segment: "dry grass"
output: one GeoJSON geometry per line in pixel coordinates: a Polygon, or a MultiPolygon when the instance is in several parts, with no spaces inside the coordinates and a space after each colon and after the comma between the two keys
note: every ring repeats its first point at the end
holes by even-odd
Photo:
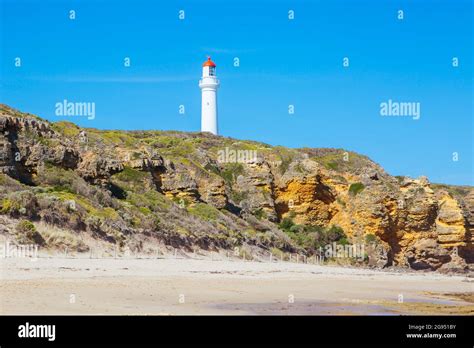
{"type": "Polygon", "coordinates": [[[46,245],[50,248],[54,248],[61,249],[67,248],[72,251],[84,252],[89,250],[89,246],[83,241],[80,234],[72,231],[62,229],[46,223],[40,222],[35,225],[38,231],[46,241],[46,245]]]}

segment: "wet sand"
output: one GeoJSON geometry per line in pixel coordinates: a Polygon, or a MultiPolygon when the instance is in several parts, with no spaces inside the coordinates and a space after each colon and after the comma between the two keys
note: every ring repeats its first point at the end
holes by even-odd
{"type": "Polygon", "coordinates": [[[455,314],[474,315],[474,304],[472,300],[474,289],[474,279],[463,276],[448,276],[435,273],[396,272],[280,262],[268,263],[223,260],[219,261],[184,259],[92,259],[40,258],[36,260],[16,258],[0,260],[0,314],[67,314],[184,315],[213,314],[236,315],[274,314],[293,315],[346,315],[455,314]]]}

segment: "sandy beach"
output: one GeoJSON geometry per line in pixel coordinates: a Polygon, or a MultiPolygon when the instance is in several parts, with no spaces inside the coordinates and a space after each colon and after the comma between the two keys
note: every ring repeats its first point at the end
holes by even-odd
{"type": "Polygon", "coordinates": [[[300,314],[311,315],[348,315],[455,314],[474,315],[473,295],[474,279],[463,276],[450,276],[433,273],[399,272],[280,262],[257,262],[232,260],[158,259],[119,259],[57,258],[39,258],[35,261],[27,258],[1,259],[0,314],[63,314],[187,315],[212,314],[235,315],[275,314],[290,315],[300,314]]]}

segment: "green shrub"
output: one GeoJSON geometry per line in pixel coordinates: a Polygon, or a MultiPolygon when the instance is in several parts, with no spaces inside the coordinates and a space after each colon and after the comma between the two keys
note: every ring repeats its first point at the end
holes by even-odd
{"type": "Polygon", "coordinates": [[[125,199],[130,192],[137,193],[144,193],[149,191],[149,187],[152,186],[152,178],[149,172],[140,171],[130,167],[125,166],[123,170],[119,173],[115,174],[111,177],[111,182],[109,186],[109,190],[114,194],[114,196],[120,199],[125,199]]]}
{"type": "Polygon", "coordinates": [[[152,213],[150,209],[147,207],[139,207],[139,211],[145,215],[148,215],[152,213]]]}
{"type": "Polygon", "coordinates": [[[325,233],[328,240],[328,242],[332,242],[341,240],[342,238],[346,238],[346,236],[342,228],[338,226],[334,225],[333,224],[330,228],[325,230],[325,233]]]}
{"type": "Polygon", "coordinates": [[[375,235],[373,234],[367,234],[365,237],[365,242],[368,243],[372,243],[376,241],[377,239],[375,235]]]}
{"type": "Polygon", "coordinates": [[[296,224],[294,225],[289,228],[289,232],[296,233],[301,232],[303,226],[297,225],[296,224]]]}
{"type": "Polygon", "coordinates": [[[231,198],[234,203],[239,204],[244,200],[248,198],[248,192],[242,191],[231,191],[231,198]]]}
{"type": "Polygon", "coordinates": [[[10,192],[7,197],[3,198],[0,202],[0,214],[8,214],[11,216],[17,217],[21,215],[28,216],[33,216],[37,209],[37,200],[35,195],[30,191],[23,191],[10,192]]]}
{"type": "Polygon", "coordinates": [[[132,135],[124,131],[109,130],[105,131],[100,131],[99,135],[103,139],[109,143],[116,144],[124,145],[129,147],[133,147],[137,145],[138,140],[133,137],[132,135]]]}
{"type": "Polygon", "coordinates": [[[362,183],[358,182],[359,183],[354,183],[350,185],[349,189],[349,193],[355,196],[356,195],[362,191],[365,187],[362,183]]]}
{"type": "Polygon", "coordinates": [[[0,213],[5,214],[7,214],[15,210],[21,209],[18,203],[11,200],[12,199],[4,198],[3,200],[2,198],[1,204],[0,213]]]}
{"type": "Polygon", "coordinates": [[[244,234],[248,236],[253,239],[256,237],[257,233],[254,229],[247,229],[243,231],[243,235],[244,234]]]}
{"type": "Polygon", "coordinates": [[[292,227],[295,225],[292,219],[287,217],[286,217],[280,222],[279,226],[283,231],[290,232],[291,227],[292,227]]]}
{"type": "Polygon", "coordinates": [[[343,245],[347,245],[350,244],[346,237],[344,237],[340,238],[338,241],[337,239],[337,244],[343,245]]]}
{"type": "Polygon", "coordinates": [[[268,217],[266,212],[265,212],[263,208],[259,208],[253,212],[253,215],[259,220],[266,219],[268,217]]]}
{"type": "Polygon", "coordinates": [[[289,218],[284,218],[278,226],[299,246],[310,252],[317,251],[320,247],[324,248],[325,246],[334,242],[341,245],[349,244],[347,237],[341,227],[334,225],[325,228],[320,226],[302,225],[294,224],[293,220],[289,218]]]}
{"type": "Polygon", "coordinates": [[[198,217],[207,221],[213,221],[217,219],[219,215],[220,212],[214,207],[210,205],[202,203],[198,203],[188,208],[189,213],[190,213],[198,217]]]}
{"type": "Polygon", "coordinates": [[[76,179],[77,175],[73,170],[64,169],[46,161],[41,170],[39,170],[35,179],[35,183],[40,185],[49,187],[53,191],[59,192],[62,191],[66,192],[75,193],[73,186],[76,179]]]}
{"type": "Polygon", "coordinates": [[[18,242],[23,244],[34,243],[40,245],[44,245],[45,241],[41,235],[36,229],[35,225],[31,222],[27,220],[21,220],[16,226],[16,237],[18,242]]]}
{"type": "Polygon", "coordinates": [[[56,122],[51,125],[52,129],[56,131],[57,132],[61,133],[65,136],[69,138],[71,138],[75,137],[79,134],[80,130],[78,126],[71,122],[65,121],[58,121],[60,122],[56,122]]]}
{"type": "Polygon", "coordinates": [[[125,166],[123,170],[119,173],[114,175],[114,178],[116,178],[121,181],[130,182],[141,182],[147,175],[147,174],[143,172],[127,166],[125,166]]]}
{"type": "Polygon", "coordinates": [[[230,185],[231,184],[235,182],[238,176],[243,174],[244,172],[244,168],[242,164],[240,163],[229,163],[227,164],[226,164],[224,169],[220,172],[220,174],[226,183],[230,185]]]}

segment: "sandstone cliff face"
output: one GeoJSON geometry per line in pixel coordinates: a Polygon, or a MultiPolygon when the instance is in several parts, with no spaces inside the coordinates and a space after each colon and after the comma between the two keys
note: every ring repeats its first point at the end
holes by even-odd
{"type": "Polygon", "coordinates": [[[340,226],[350,242],[368,245],[369,264],[380,266],[393,265],[417,269],[466,270],[473,261],[474,188],[430,184],[427,178],[395,178],[364,156],[336,149],[289,149],[202,134],[171,132],[129,132],[82,129],[70,123],[50,123],[28,114],[21,113],[4,105],[0,109],[0,157],[1,213],[18,218],[25,217],[90,232],[113,243],[126,244],[148,235],[178,247],[227,248],[246,245],[264,250],[276,249],[308,253],[315,252],[298,243],[302,228],[340,226]],[[253,151],[258,157],[245,161],[223,161],[219,152],[224,150],[253,151]],[[279,228],[279,224],[289,220],[298,227],[288,235],[279,228]]]}

